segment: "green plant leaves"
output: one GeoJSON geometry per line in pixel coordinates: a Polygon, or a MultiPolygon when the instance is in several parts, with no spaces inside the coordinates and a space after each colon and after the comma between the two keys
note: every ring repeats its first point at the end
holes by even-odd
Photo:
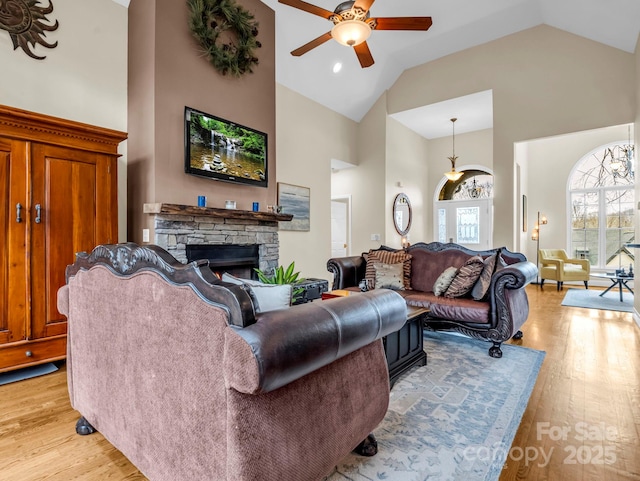
{"type": "MultiPolygon", "coordinates": [[[[269,276],[259,269],[254,267],[254,269],[257,274],[260,281],[266,284],[275,284],[280,285],[289,284],[293,285],[304,281],[304,279],[299,278],[299,272],[294,272],[295,268],[295,262],[292,262],[285,270],[283,266],[279,266],[274,270],[273,275],[269,276]]],[[[304,288],[293,286],[293,300],[295,301],[304,293],[304,288]]]]}

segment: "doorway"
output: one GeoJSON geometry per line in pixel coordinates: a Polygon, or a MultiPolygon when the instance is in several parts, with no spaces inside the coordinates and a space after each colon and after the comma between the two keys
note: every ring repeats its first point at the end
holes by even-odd
{"type": "Polygon", "coordinates": [[[335,197],[331,199],[331,258],[350,256],[351,224],[351,200],[350,196],[344,196],[342,197],[335,197]]]}
{"type": "Polygon", "coordinates": [[[450,242],[462,245],[473,250],[487,250],[492,248],[493,240],[493,175],[486,168],[471,166],[463,170],[463,175],[458,181],[452,182],[443,177],[435,193],[434,206],[434,230],[437,240],[444,243],[450,242]]]}
{"type": "Polygon", "coordinates": [[[492,199],[481,199],[483,200],[451,201],[440,201],[436,203],[436,223],[435,230],[439,242],[453,242],[474,250],[489,250],[492,244],[493,220],[492,210],[493,208],[492,199]]]}

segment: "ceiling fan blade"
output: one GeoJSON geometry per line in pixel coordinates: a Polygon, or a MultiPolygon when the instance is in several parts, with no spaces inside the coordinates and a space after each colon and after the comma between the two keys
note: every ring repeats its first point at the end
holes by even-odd
{"type": "Polygon", "coordinates": [[[290,6],[327,19],[334,15],[334,12],[329,11],[322,8],[300,0],[277,0],[281,3],[290,6]]]}
{"type": "Polygon", "coordinates": [[[428,30],[432,24],[432,17],[391,17],[389,18],[377,18],[373,19],[377,22],[376,30],[428,30]]]}
{"type": "Polygon", "coordinates": [[[294,56],[300,56],[306,53],[316,47],[326,42],[332,38],[331,34],[332,33],[328,32],[302,46],[292,51],[291,54],[294,56]]]}
{"type": "Polygon", "coordinates": [[[366,68],[372,66],[374,62],[372,55],[368,46],[366,42],[363,42],[353,47],[355,51],[362,68],[366,68]]]}
{"type": "Polygon", "coordinates": [[[368,12],[375,0],[356,0],[354,5],[353,8],[357,7],[362,9],[366,12],[368,12]]]}

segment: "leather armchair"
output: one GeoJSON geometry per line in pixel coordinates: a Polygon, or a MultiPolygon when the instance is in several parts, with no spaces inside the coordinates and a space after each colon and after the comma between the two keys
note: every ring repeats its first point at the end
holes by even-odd
{"type": "Polygon", "coordinates": [[[541,288],[546,280],[553,280],[557,282],[557,290],[562,290],[564,281],[583,281],[586,289],[588,289],[588,282],[590,274],[590,264],[588,259],[569,258],[564,249],[539,249],[541,288]]]}

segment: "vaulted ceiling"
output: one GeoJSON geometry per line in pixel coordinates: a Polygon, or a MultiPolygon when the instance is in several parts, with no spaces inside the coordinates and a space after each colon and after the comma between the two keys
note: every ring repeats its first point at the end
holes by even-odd
{"type": "MultiPolygon", "coordinates": [[[[628,52],[634,52],[640,31],[640,0],[377,0],[371,7],[371,16],[378,17],[432,16],[433,26],[427,32],[373,31],[368,42],[375,64],[368,68],[361,68],[353,49],[331,40],[300,57],[291,56],[290,52],[316,37],[330,30],[332,24],[328,20],[279,3],[275,0],[261,0],[276,11],[276,46],[277,82],[323,105],[356,121],[361,119],[385,90],[391,87],[404,70],[471,47],[541,24],[546,24],[628,52]],[[342,62],[342,70],[336,74],[331,70],[336,62],[342,62]]],[[[431,106],[432,113],[441,107],[445,120],[433,130],[422,124],[423,135],[429,138],[450,134],[449,105],[431,106]]],[[[305,0],[327,10],[333,10],[342,0],[305,0]]],[[[477,111],[478,123],[467,126],[466,131],[484,128],[491,119],[477,111]]],[[[467,99],[482,105],[486,104],[486,95],[467,99]]],[[[419,118],[419,112],[414,112],[413,117],[419,118]]]]}
{"type": "MultiPolygon", "coordinates": [[[[328,20],[279,3],[275,0],[260,0],[276,12],[276,78],[277,82],[355,121],[360,121],[383,92],[391,87],[404,70],[471,47],[479,45],[543,23],[633,54],[640,31],[640,0],[377,0],[371,7],[371,16],[379,17],[430,16],[434,23],[427,32],[374,31],[367,42],[375,61],[375,65],[362,69],[352,48],[343,46],[331,40],[299,57],[292,56],[290,52],[331,29],[332,25],[328,20]],[[332,72],[336,62],[342,63],[342,69],[337,73],[332,72]]],[[[432,117],[436,113],[447,120],[432,128],[425,125],[419,110],[397,119],[406,122],[420,122],[414,127],[429,139],[448,134],[450,127],[448,119],[449,104],[429,106],[432,117]]],[[[478,117],[477,122],[467,123],[464,132],[486,127],[491,121],[487,113],[480,110],[487,101],[487,93],[469,97],[469,104],[457,100],[459,108],[466,108],[467,116],[478,117]]],[[[308,0],[308,2],[332,12],[342,0],[308,0]]],[[[127,7],[130,0],[113,0],[127,7]]]]}

